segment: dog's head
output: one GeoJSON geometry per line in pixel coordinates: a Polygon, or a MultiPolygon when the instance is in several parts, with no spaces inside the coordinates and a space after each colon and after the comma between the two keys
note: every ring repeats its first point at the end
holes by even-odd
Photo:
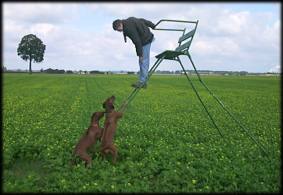
{"type": "Polygon", "coordinates": [[[110,111],[115,109],[114,105],[115,97],[113,94],[111,97],[107,98],[103,104],[103,108],[107,109],[106,110],[106,111],[110,111]]]}
{"type": "Polygon", "coordinates": [[[92,122],[93,120],[98,121],[103,117],[105,112],[94,112],[92,116],[92,122]]]}

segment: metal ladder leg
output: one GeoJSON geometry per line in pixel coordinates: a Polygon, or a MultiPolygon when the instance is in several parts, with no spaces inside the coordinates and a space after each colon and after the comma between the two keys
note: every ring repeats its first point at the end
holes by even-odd
{"type": "Polygon", "coordinates": [[[180,64],[187,78],[187,79],[191,85],[199,100],[203,106],[208,115],[216,129],[217,129],[219,133],[223,138],[223,136],[218,127],[214,121],[212,117],[206,107],[199,95],[192,82],[186,72],[183,65],[182,65],[181,61],[179,57],[177,57],[177,60],[180,64]]]}
{"type": "MultiPolygon", "coordinates": [[[[134,98],[141,88],[135,88],[130,94],[123,102],[121,106],[119,107],[118,111],[124,112],[127,106],[134,98]]],[[[164,58],[163,56],[162,58],[158,58],[154,64],[151,68],[148,74],[148,75],[147,82],[153,73],[157,68],[163,60],[164,58]]]]}
{"type": "Polygon", "coordinates": [[[191,57],[189,53],[188,55],[187,55],[197,75],[200,82],[206,89],[214,98],[220,105],[229,115],[241,128],[243,130],[247,133],[247,134],[253,141],[256,145],[258,145],[265,154],[265,155],[269,155],[268,154],[264,148],[260,143],[255,140],[255,139],[243,125],[239,122],[225,106],[221,101],[220,99],[215,96],[212,92],[205,84],[202,80],[199,74],[196,69],[191,57]]]}

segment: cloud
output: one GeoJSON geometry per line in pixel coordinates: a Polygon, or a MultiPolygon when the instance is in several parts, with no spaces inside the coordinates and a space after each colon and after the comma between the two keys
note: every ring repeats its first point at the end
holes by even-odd
{"type": "Polygon", "coordinates": [[[215,28],[217,33],[222,32],[223,34],[234,35],[238,34],[242,32],[244,27],[246,26],[248,21],[247,21],[250,15],[250,12],[245,11],[245,12],[232,13],[229,11],[224,11],[222,14],[221,19],[217,20],[217,23],[215,28]]]}
{"type": "Polygon", "coordinates": [[[70,3],[66,4],[54,3],[4,3],[3,6],[3,14],[4,18],[8,18],[11,20],[17,21],[17,22],[26,24],[41,23],[62,23],[70,21],[74,19],[78,13],[78,4],[74,4],[70,3]],[[19,16],[20,13],[20,18],[19,16]]]}
{"type": "Polygon", "coordinates": [[[269,70],[268,72],[276,73],[280,73],[281,71],[281,67],[278,65],[275,66],[270,69],[269,70]]]}
{"type": "MultiPolygon", "coordinates": [[[[116,4],[103,4],[95,5],[97,9],[103,9],[109,15],[119,18],[125,18],[131,15],[139,17],[147,16],[147,18],[155,22],[162,18],[179,19],[189,19],[194,20],[199,19],[199,26],[194,40],[191,47],[192,52],[195,56],[197,62],[201,68],[216,68],[215,63],[219,68],[228,69],[242,69],[250,71],[256,70],[265,71],[263,67],[272,62],[272,59],[277,60],[280,52],[279,43],[280,32],[279,27],[280,24],[279,19],[272,23],[271,19],[274,17],[274,13],[268,12],[252,12],[248,10],[236,11],[230,10],[219,4],[189,3],[125,3],[118,3],[116,4]],[[127,12],[123,11],[127,8],[127,12]]],[[[156,37],[156,42],[152,45],[158,45],[152,47],[154,53],[158,53],[163,50],[168,49],[174,49],[176,46],[176,41],[179,35],[174,34],[170,32],[164,32],[160,33],[155,31],[156,37]]],[[[167,26],[173,27],[171,24],[167,23],[167,26]]]]}
{"type": "MultiPolygon", "coordinates": [[[[55,68],[91,70],[95,69],[104,70],[139,70],[136,53],[134,46],[129,38],[126,44],[121,33],[114,32],[112,28],[112,21],[117,18],[126,18],[130,16],[143,17],[156,23],[159,19],[182,19],[199,20],[198,28],[191,47],[191,53],[198,69],[231,70],[241,70],[261,72],[271,69],[273,64],[279,64],[280,58],[280,22],[279,13],[265,12],[254,12],[247,10],[233,11],[221,4],[207,3],[118,3],[29,3],[4,3],[3,10],[4,63],[9,67],[23,67],[23,61],[16,54],[16,48],[22,36],[29,33],[35,33],[46,45],[45,61],[35,66],[45,68],[55,68]],[[86,30],[79,25],[85,19],[84,24],[91,23],[96,23],[95,29],[86,30]],[[89,12],[86,19],[82,17],[84,9],[89,12]],[[17,17],[20,12],[22,17],[17,17]],[[97,18],[98,13],[102,16],[97,18]],[[99,22],[94,22],[99,18],[99,22]]],[[[177,41],[181,33],[177,32],[152,31],[155,35],[155,40],[151,47],[151,62],[155,61],[154,56],[167,49],[173,49],[177,47],[177,41]]],[[[160,69],[180,69],[170,61],[166,65],[161,64],[160,69]]],[[[185,27],[182,25],[175,25],[171,23],[164,23],[161,27],[185,27]]]]}

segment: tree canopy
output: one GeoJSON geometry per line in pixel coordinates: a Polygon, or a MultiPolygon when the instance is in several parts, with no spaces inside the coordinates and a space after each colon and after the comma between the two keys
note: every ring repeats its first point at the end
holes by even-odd
{"type": "Polygon", "coordinates": [[[24,60],[26,61],[29,60],[29,70],[31,74],[31,63],[32,61],[38,63],[38,62],[42,62],[44,59],[44,54],[46,46],[43,43],[39,38],[32,34],[27,34],[29,35],[26,35],[22,38],[17,50],[18,55],[24,60]]]}

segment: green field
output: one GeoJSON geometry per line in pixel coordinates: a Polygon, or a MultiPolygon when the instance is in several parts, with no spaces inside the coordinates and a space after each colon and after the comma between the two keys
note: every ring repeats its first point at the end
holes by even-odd
{"type": "MultiPolygon", "coordinates": [[[[280,131],[280,77],[230,76],[203,76],[203,80],[208,86],[266,149],[270,157],[265,156],[257,146],[228,116],[199,83],[196,77],[191,77],[196,87],[224,136],[222,139],[208,117],[188,82],[184,76],[153,76],[146,90],[142,89],[126,110],[124,116],[119,122],[115,137],[115,142],[118,148],[118,157],[116,165],[112,165],[111,158],[101,159],[98,152],[93,153],[93,166],[89,169],[84,168],[83,161],[72,168],[69,163],[73,148],[88,126],[93,112],[102,110],[102,103],[108,96],[116,95],[116,106],[119,106],[132,90],[130,86],[136,79],[136,75],[102,75],[96,76],[82,75],[12,74],[3,74],[3,100],[3,180],[3,192],[10,192],[236,192],[280,192],[280,146],[281,142],[280,131]]],[[[99,150],[100,142],[94,147],[99,150]]]]}

